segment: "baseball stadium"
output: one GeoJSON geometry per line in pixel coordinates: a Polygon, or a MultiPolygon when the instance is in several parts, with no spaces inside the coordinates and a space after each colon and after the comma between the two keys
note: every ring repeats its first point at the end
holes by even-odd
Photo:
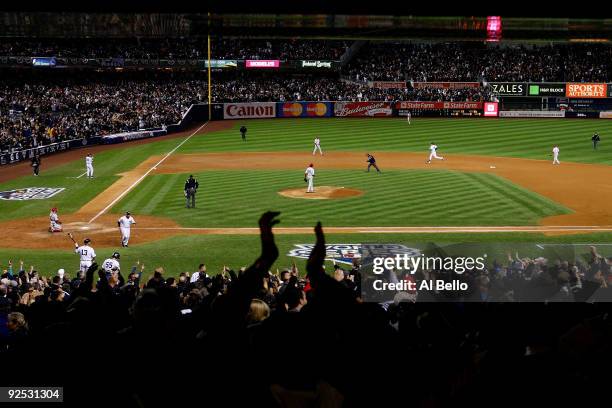
{"type": "Polygon", "coordinates": [[[442,16],[409,14],[232,12],[65,11],[1,11],[0,30],[0,354],[16,369],[0,386],[0,402],[47,400],[59,404],[139,407],[186,404],[192,398],[206,406],[232,406],[246,400],[258,406],[287,407],[391,406],[512,405],[528,396],[537,404],[575,405],[594,396],[581,390],[563,396],[558,388],[565,380],[579,390],[605,385],[605,378],[593,374],[610,362],[612,275],[612,57],[610,20],[602,17],[442,16]],[[484,254],[482,269],[423,268],[403,274],[400,266],[382,268],[384,284],[438,282],[464,284],[470,290],[394,290],[376,293],[377,266],[396,256],[462,258],[484,254]],[[119,391],[90,377],[109,369],[119,391]],[[410,378],[383,374],[398,364],[411,366],[410,378]],[[43,366],[51,354],[63,356],[58,371],[43,366]],[[186,373],[189,365],[219,368],[193,374],[186,373]],[[32,360],[39,364],[34,372],[19,363],[32,360]],[[407,380],[413,393],[397,396],[407,380]],[[384,360],[400,350],[404,356],[384,360]]]}

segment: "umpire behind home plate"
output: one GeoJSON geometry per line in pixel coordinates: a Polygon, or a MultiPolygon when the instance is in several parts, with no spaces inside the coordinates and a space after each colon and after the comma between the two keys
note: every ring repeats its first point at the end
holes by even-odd
{"type": "Polygon", "coordinates": [[[186,208],[195,207],[195,196],[199,185],[198,181],[194,179],[193,175],[190,175],[185,184],[184,190],[186,199],[186,208]],[[191,199],[191,207],[190,205],[190,197],[191,199]]]}

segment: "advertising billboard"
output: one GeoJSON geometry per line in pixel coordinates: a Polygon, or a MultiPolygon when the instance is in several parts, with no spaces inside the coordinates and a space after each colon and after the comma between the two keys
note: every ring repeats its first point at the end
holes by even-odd
{"type": "Polygon", "coordinates": [[[497,82],[490,82],[488,84],[492,93],[498,96],[525,96],[527,89],[527,83],[497,82]]]}
{"type": "Polygon", "coordinates": [[[224,104],[224,112],[223,119],[236,119],[259,118],[272,118],[276,117],[276,102],[270,102],[268,103],[228,103],[224,104]]]}
{"type": "Polygon", "coordinates": [[[431,110],[443,110],[447,109],[454,110],[468,110],[470,109],[479,110],[483,108],[483,102],[432,102],[410,101],[405,101],[401,102],[396,102],[396,109],[431,110]]]}
{"type": "Polygon", "coordinates": [[[406,87],[406,82],[402,82],[382,81],[374,81],[370,83],[371,88],[386,89],[405,89],[406,87]]]}
{"type": "Polygon", "coordinates": [[[528,96],[558,96],[562,97],[566,96],[566,83],[530,83],[528,86],[528,96]]]}
{"type": "Polygon", "coordinates": [[[286,102],[284,103],[280,102],[277,106],[277,117],[330,117],[333,113],[333,102],[286,102]]]}
{"type": "Polygon", "coordinates": [[[497,117],[498,115],[498,103],[496,102],[485,102],[484,105],[484,116],[487,117],[497,117]]]}
{"type": "Polygon", "coordinates": [[[280,61],[278,60],[246,60],[245,63],[245,68],[250,69],[262,69],[279,68],[280,66],[280,61]]]}
{"type": "Polygon", "coordinates": [[[392,116],[391,102],[336,102],[334,108],[334,115],[340,117],[377,116],[392,116]]]}
{"type": "Polygon", "coordinates": [[[607,84],[599,83],[567,83],[566,96],[570,98],[607,98],[607,84]]]}
{"type": "Polygon", "coordinates": [[[331,69],[333,65],[333,61],[313,60],[301,60],[299,66],[302,68],[320,68],[331,69]]]}
{"type": "Polygon", "coordinates": [[[412,87],[416,89],[457,89],[474,88],[478,88],[482,85],[478,82],[412,82],[412,87]]]}

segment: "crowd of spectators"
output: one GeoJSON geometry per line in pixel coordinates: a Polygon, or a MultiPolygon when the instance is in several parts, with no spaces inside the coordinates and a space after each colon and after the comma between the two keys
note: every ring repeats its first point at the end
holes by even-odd
{"type": "Polygon", "coordinates": [[[489,90],[484,88],[464,89],[413,89],[408,83],[407,88],[397,89],[387,89],[373,88],[365,84],[331,77],[285,77],[281,76],[252,78],[248,76],[236,76],[236,77],[217,80],[212,86],[214,102],[252,102],[285,101],[371,101],[398,100],[423,101],[483,101],[490,100],[491,96],[489,90]]]}
{"type": "Polygon", "coordinates": [[[351,79],[363,82],[379,80],[394,81],[452,81],[549,82],[608,82],[612,77],[612,47],[608,45],[558,44],[551,46],[502,46],[472,42],[434,43],[430,44],[398,42],[371,42],[362,48],[346,69],[346,73],[351,79]]]}
{"type": "MultiPolygon", "coordinates": [[[[112,402],[126,407],[185,402],[185,398],[205,399],[211,406],[230,405],[246,398],[250,404],[260,406],[388,406],[394,399],[420,406],[445,406],[450,401],[486,407],[503,393],[502,406],[512,406],[526,397],[533,402],[588,401],[591,393],[559,393],[559,385],[569,381],[577,390],[604,387],[608,379],[597,374],[610,363],[611,322],[605,296],[579,298],[580,290],[609,295],[610,261],[593,250],[591,259],[581,263],[513,256],[475,275],[464,274],[474,285],[478,304],[449,302],[425,303],[403,296],[381,305],[361,297],[362,267],[357,261],[348,269],[325,270],[325,238],[320,223],[315,228],[316,242],[303,272],[296,266],[271,273],[279,254],[272,232],[279,213],[269,212],[260,218],[261,256],[249,267],[234,271],[227,267],[212,276],[202,263],[196,272],[173,275],[159,266],[149,274],[143,265],[134,265],[129,273],[117,268],[105,272],[94,263],[87,271],[71,277],[61,269],[56,276],[45,278],[42,271],[9,264],[0,283],[0,357],[11,374],[5,380],[28,378],[28,384],[51,383],[64,386],[72,401],[112,402]],[[41,347],[51,352],[50,371],[31,365],[41,358],[41,347]],[[518,301],[527,290],[532,296],[528,309],[501,302],[518,301]],[[558,308],[557,302],[573,298],[597,302],[572,303],[572,308],[558,308]],[[103,369],[107,369],[110,377],[100,377],[103,369]],[[408,382],[411,393],[401,392],[408,382]]],[[[415,282],[437,278],[435,270],[414,274],[415,282]]]]}
{"type": "Polygon", "coordinates": [[[211,53],[215,59],[264,59],[297,60],[307,59],[318,60],[340,60],[340,58],[346,51],[350,43],[345,41],[327,40],[289,39],[246,39],[220,38],[211,43],[211,53]]]}
{"type": "Polygon", "coordinates": [[[205,88],[200,81],[185,80],[117,79],[108,80],[74,79],[65,78],[60,80],[26,82],[6,80],[0,80],[0,152],[23,149],[75,138],[82,138],[142,129],[159,128],[178,123],[191,104],[205,100],[205,88]]]}
{"type": "MultiPolygon", "coordinates": [[[[0,42],[0,56],[62,57],[67,58],[121,58],[144,59],[203,59],[208,57],[208,43],[206,38],[120,39],[80,39],[76,38],[58,39],[17,39],[5,39],[0,42]]],[[[275,59],[284,60],[315,59],[338,60],[344,54],[349,43],[343,41],[327,40],[287,39],[278,40],[229,38],[213,38],[211,42],[212,59],[240,60],[245,59],[275,59]]]]}

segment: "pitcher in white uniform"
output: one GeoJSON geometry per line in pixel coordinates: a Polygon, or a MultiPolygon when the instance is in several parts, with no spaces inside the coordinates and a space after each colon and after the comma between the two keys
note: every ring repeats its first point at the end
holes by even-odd
{"type": "Polygon", "coordinates": [[[559,159],[558,161],[559,149],[557,145],[556,144],[553,148],[552,153],[553,151],[553,165],[556,164],[560,164],[559,159]]]}
{"type": "Polygon", "coordinates": [[[130,238],[131,226],[136,223],[133,217],[131,217],[130,212],[125,212],[127,213],[118,220],[118,226],[120,230],[122,238],[121,241],[123,247],[128,247],[128,243],[130,238]]]}
{"type": "Polygon", "coordinates": [[[90,152],[86,157],[85,160],[86,164],[86,168],[87,178],[93,178],[94,169],[93,166],[93,156],[90,152]]]}
{"type": "Polygon", "coordinates": [[[323,154],[320,145],[320,138],[318,137],[317,136],[314,140],[314,144],[313,155],[315,155],[317,150],[317,148],[322,156],[323,154]]]}
{"type": "Polygon", "coordinates": [[[430,149],[430,153],[429,158],[427,162],[428,164],[431,163],[432,158],[438,159],[440,160],[444,160],[444,157],[440,156],[437,155],[437,150],[438,146],[433,142],[432,142],[429,149],[430,149]]]}
{"type": "Polygon", "coordinates": [[[311,163],[307,168],[305,171],[304,176],[308,183],[307,193],[314,193],[314,182],[313,182],[315,174],[314,165],[311,163]]]}
{"type": "Polygon", "coordinates": [[[89,245],[91,241],[88,237],[84,241],[84,245],[80,246],[75,242],[75,251],[80,257],[80,271],[85,273],[91,266],[96,256],[95,250],[89,245]]]}

